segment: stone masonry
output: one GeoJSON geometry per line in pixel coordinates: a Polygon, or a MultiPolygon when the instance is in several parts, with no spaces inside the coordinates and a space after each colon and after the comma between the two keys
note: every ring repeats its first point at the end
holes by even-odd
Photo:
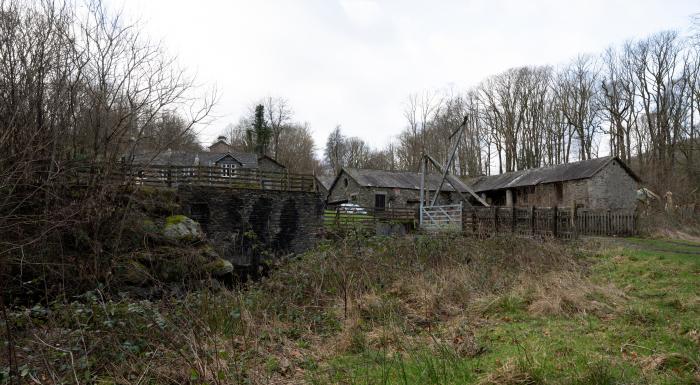
{"type": "Polygon", "coordinates": [[[177,191],[185,214],[201,223],[204,231],[222,256],[236,265],[253,265],[278,256],[303,252],[314,246],[322,234],[324,202],[320,194],[311,192],[298,192],[244,189],[219,188],[203,186],[182,186],[177,191]]]}

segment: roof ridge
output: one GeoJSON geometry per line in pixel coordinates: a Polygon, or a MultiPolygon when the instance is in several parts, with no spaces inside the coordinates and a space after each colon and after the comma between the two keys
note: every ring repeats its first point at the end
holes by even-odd
{"type": "Polygon", "coordinates": [[[594,158],[590,159],[582,160],[578,160],[574,162],[562,163],[555,164],[542,166],[538,167],[533,167],[512,171],[502,173],[493,175],[482,175],[482,177],[491,177],[500,176],[535,170],[553,169],[558,167],[562,167],[574,165],[583,163],[588,162],[604,160],[610,160],[616,157],[609,155],[607,156],[594,158]]]}

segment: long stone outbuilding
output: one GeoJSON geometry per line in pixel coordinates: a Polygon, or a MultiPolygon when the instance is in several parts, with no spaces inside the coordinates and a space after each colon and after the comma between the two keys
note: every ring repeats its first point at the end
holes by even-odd
{"type": "Polygon", "coordinates": [[[545,207],[562,206],[573,206],[595,209],[635,209],[637,204],[636,192],[639,187],[640,179],[623,161],[616,157],[603,157],[594,159],[552,166],[523,170],[496,175],[477,177],[470,181],[473,190],[491,205],[524,207],[529,206],[545,207]]]}

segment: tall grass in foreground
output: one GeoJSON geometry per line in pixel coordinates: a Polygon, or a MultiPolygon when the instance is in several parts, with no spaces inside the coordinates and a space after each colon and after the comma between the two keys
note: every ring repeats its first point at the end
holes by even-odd
{"type": "MultiPolygon", "coordinates": [[[[20,354],[22,379],[46,382],[164,383],[316,383],[399,384],[420,383],[541,384],[590,384],[645,383],[641,366],[618,358],[621,345],[631,358],[631,342],[618,342],[614,334],[634,334],[618,328],[620,324],[636,324],[641,333],[653,333],[665,318],[641,303],[630,304],[630,293],[609,283],[618,279],[609,273],[607,279],[591,279],[601,274],[600,259],[576,252],[575,245],[506,238],[483,240],[448,237],[415,236],[398,239],[359,238],[323,244],[305,255],[280,263],[267,278],[233,291],[197,291],[180,298],[168,298],[155,302],[103,297],[98,289],[68,304],[60,302],[48,308],[27,309],[13,313],[11,326],[20,354]]],[[[692,378],[698,348],[690,348],[668,368],[681,368],[684,378],[692,378]]]]}

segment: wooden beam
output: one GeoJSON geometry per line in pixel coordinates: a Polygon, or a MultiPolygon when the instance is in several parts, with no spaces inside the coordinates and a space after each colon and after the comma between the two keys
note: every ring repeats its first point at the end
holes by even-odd
{"type": "MultiPolygon", "coordinates": [[[[471,195],[479,202],[481,203],[486,207],[490,206],[486,202],[473,191],[470,187],[465,184],[467,191],[471,195]]],[[[462,193],[457,186],[453,183],[451,179],[446,177],[449,184],[457,191],[461,198],[465,201],[471,206],[468,200],[462,193]]],[[[425,157],[439,170],[437,171],[443,172],[442,168],[435,159],[434,159],[429,155],[426,154],[425,157]]],[[[451,174],[447,173],[446,176],[451,176],[451,174]]]]}

